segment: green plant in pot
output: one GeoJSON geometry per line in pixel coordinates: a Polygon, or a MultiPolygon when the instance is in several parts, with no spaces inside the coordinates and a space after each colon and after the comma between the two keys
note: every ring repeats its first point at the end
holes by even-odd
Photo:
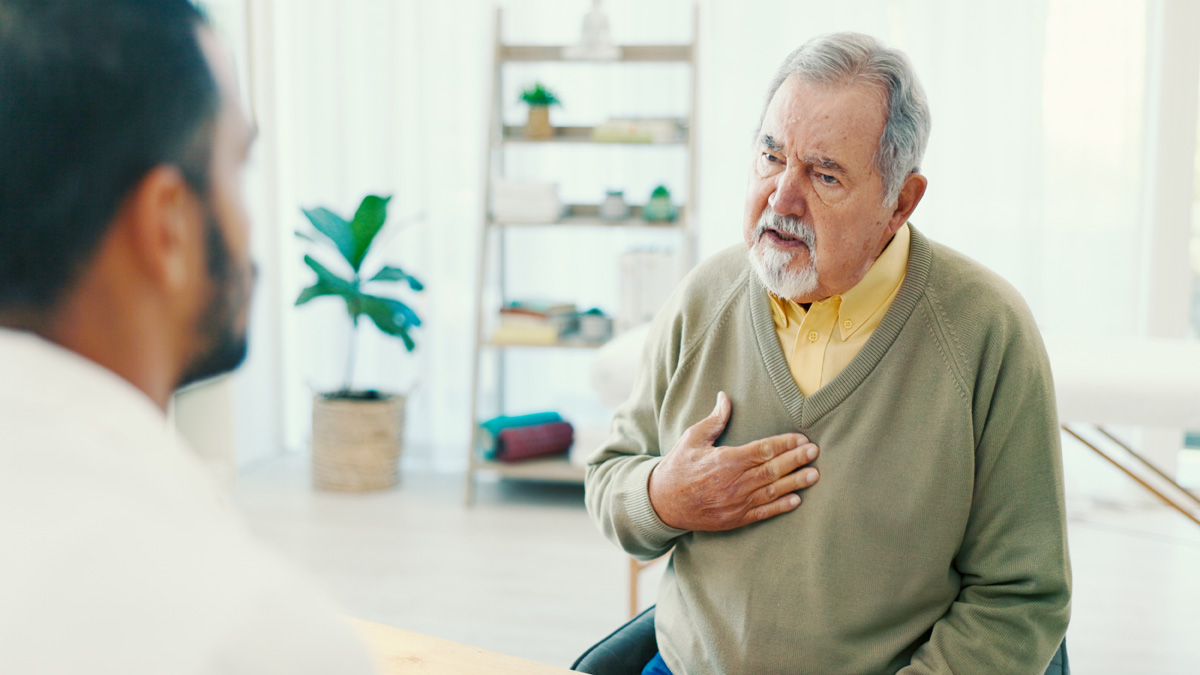
{"type": "Polygon", "coordinates": [[[554,137],[554,130],[549,121],[549,108],[553,105],[562,105],[553,92],[547,89],[540,82],[522,91],[521,100],[529,105],[528,118],[525,133],[528,138],[539,139],[548,139],[554,137]]]}
{"type": "Polygon", "coordinates": [[[295,233],[323,252],[323,258],[334,262],[330,267],[306,252],[303,262],[316,274],[316,281],[301,292],[294,305],[299,306],[321,297],[336,297],[344,303],[350,322],[350,335],[343,386],[338,390],[313,396],[313,482],[317,488],[344,491],[364,491],[391,488],[397,481],[398,460],[402,443],[405,396],[353,388],[353,378],[359,325],[366,317],[384,334],[399,339],[410,353],[416,346],[410,331],[422,324],[414,309],[385,290],[422,291],[423,283],[399,267],[388,264],[363,267],[385,224],[390,197],[366,196],[349,222],[326,208],[301,209],[315,231],[295,233]],[[368,276],[367,269],[377,270],[368,276]]]}

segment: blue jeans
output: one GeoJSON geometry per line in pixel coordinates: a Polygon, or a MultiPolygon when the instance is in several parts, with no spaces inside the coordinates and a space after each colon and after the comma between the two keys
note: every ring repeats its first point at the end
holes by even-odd
{"type": "Polygon", "coordinates": [[[642,675],[673,675],[663,660],[660,653],[656,653],[652,660],[647,664],[642,671],[642,675]]]}

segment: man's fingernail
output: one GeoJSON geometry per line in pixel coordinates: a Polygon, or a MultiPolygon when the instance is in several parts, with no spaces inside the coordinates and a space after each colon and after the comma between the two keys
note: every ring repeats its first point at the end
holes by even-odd
{"type": "Polygon", "coordinates": [[[712,413],[713,417],[717,415],[720,409],[721,405],[721,392],[718,392],[716,402],[716,404],[712,413]]]}
{"type": "Polygon", "coordinates": [[[792,494],[788,499],[789,504],[794,507],[800,505],[801,499],[798,495],[792,494]]]}
{"type": "Polygon", "coordinates": [[[818,450],[817,446],[813,445],[813,446],[809,448],[806,454],[808,459],[812,460],[816,458],[818,454],[818,450]]]}

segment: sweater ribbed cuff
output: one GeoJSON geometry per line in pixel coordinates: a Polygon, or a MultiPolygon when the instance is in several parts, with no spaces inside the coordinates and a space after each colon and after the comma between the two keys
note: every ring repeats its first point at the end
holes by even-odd
{"type": "Polygon", "coordinates": [[[651,546],[662,549],[668,548],[674,539],[689,531],[668,526],[661,520],[651,504],[648,487],[650,475],[657,465],[663,460],[659,457],[640,463],[626,478],[622,487],[626,498],[626,511],[629,522],[642,540],[651,546]]]}

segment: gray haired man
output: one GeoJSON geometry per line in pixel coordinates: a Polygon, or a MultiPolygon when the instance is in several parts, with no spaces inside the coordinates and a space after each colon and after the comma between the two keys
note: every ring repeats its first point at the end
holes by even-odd
{"type": "Polygon", "coordinates": [[[753,148],[743,227],[745,242],[702,262],[684,281],[652,325],[634,392],[614,417],[612,435],[589,461],[588,510],[605,534],[633,556],[650,559],[675,549],[659,591],[656,625],[659,654],[645,672],[698,673],[1043,673],[1063,638],[1069,615],[1070,582],[1058,430],[1050,369],[1034,320],[1016,290],[981,265],[926,238],[908,222],[928,184],[918,170],[931,127],[925,95],[905,55],[863,35],[844,33],[813,39],[787,57],[772,85],[753,148]]]}

